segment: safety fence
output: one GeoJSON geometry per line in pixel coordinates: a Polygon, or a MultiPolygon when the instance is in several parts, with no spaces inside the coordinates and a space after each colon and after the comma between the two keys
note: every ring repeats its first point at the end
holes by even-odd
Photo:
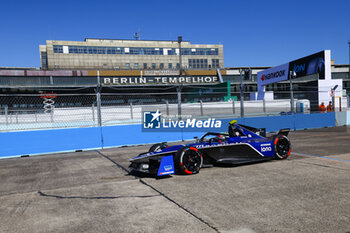
{"type": "MultiPolygon", "coordinates": [[[[144,112],[158,111],[162,114],[176,118],[194,118],[198,119],[213,118],[234,118],[260,116],[266,116],[287,115],[297,113],[312,113],[311,104],[318,100],[294,98],[293,109],[289,98],[276,99],[272,96],[263,100],[253,100],[251,92],[227,92],[226,87],[215,88],[211,87],[199,88],[189,89],[149,89],[145,90],[131,89],[106,93],[102,92],[93,93],[61,94],[46,92],[39,94],[0,94],[0,132],[10,131],[44,129],[86,127],[137,124],[142,122],[144,112]]],[[[348,105],[347,99],[343,98],[339,104],[344,112],[348,105]]],[[[288,97],[287,93],[280,92],[278,97],[288,97]]],[[[337,107],[336,111],[342,110],[337,107]]],[[[296,91],[295,96],[299,97],[296,91]]]]}

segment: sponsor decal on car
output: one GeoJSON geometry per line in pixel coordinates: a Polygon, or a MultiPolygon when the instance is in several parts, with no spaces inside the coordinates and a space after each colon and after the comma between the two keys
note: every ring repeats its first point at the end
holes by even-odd
{"type": "Polygon", "coordinates": [[[164,170],[167,171],[168,171],[174,168],[170,165],[166,165],[165,167],[164,165],[164,170]]]}
{"type": "Polygon", "coordinates": [[[261,147],[261,152],[272,151],[272,148],[270,147],[261,147]]]}
{"type": "Polygon", "coordinates": [[[167,156],[162,157],[160,165],[158,171],[157,175],[160,176],[174,174],[175,172],[173,158],[173,156],[171,155],[167,156]]]}
{"type": "Polygon", "coordinates": [[[271,143],[267,143],[259,145],[261,146],[260,151],[263,152],[272,151],[271,143]]]}

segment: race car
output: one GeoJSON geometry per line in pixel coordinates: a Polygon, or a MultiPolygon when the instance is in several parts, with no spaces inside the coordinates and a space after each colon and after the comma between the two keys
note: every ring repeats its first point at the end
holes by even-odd
{"type": "Polygon", "coordinates": [[[291,154],[291,145],[290,141],[287,137],[290,129],[282,129],[276,134],[266,138],[266,128],[255,128],[239,124],[238,125],[236,120],[230,122],[228,132],[221,133],[211,132],[206,133],[198,139],[194,143],[169,146],[165,142],[152,145],[148,152],[139,155],[129,160],[131,162],[130,167],[132,171],[153,174],[160,176],[170,175],[175,173],[182,174],[197,174],[202,167],[211,167],[215,165],[234,165],[274,159],[285,159],[291,154]]]}

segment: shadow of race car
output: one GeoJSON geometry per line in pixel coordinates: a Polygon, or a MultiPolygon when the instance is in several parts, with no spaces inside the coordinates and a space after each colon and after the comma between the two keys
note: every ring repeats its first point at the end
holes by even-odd
{"type": "Polygon", "coordinates": [[[179,174],[197,174],[202,167],[211,167],[215,165],[232,165],[243,164],[274,159],[285,159],[291,154],[291,145],[290,141],[287,137],[290,129],[282,129],[276,134],[266,138],[266,128],[255,128],[239,124],[235,120],[230,122],[228,132],[222,133],[210,132],[206,133],[198,139],[194,143],[169,146],[165,142],[152,145],[148,152],[139,155],[129,160],[131,162],[130,167],[132,171],[153,174],[160,176],[168,175],[176,173],[179,174]]]}

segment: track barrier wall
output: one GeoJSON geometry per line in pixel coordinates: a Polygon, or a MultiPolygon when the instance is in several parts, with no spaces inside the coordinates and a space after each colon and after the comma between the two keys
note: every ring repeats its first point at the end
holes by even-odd
{"type": "MultiPolygon", "coordinates": [[[[44,130],[12,132],[0,132],[0,138],[2,146],[0,150],[0,158],[12,157],[61,152],[69,152],[79,150],[87,150],[121,146],[144,144],[168,141],[188,140],[207,132],[207,129],[200,132],[142,132],[142,124],[133,124],[126,125],[79,128],[44,130]]],[[[267,132],[274,132],[284,128],[289,128],[292,130],[299,130],[315,128],[332,127],[336,126],[336,113],[326,113],[301,114],[261,117],[237,118],[238,123],[258,128],[266,128],[267,132]]],[[[222,119],[222,128],[215,131],[220,132],[227,132],[228,124],[232,119],[222,119]]],[[[350,125],[350,119],[349,114],[345,117],[341,116],[350,125]]]]}
{"type": "Polygon", "coordinates": [[[335,114],[336,120],[336,126],[339,126],[350,125],[350,111],[345,111],[341,112],[337,112],[335,113],[336,115],[335,114]]]}

